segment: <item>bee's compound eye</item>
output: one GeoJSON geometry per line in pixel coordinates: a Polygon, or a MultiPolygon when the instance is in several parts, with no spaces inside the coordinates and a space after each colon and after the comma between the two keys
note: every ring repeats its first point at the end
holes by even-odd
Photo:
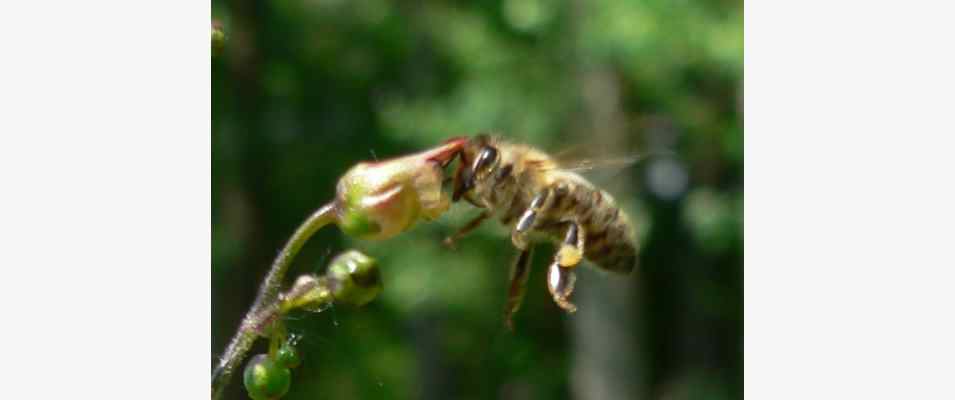
{"type": "Polygon", "coordinates": [[[484,172],[494,166],[498,158],[498,154],[497,150],[489,146],[482,148],[482,149],[477,158],[474,165],[473,169],[477,172],[484,172]]]}

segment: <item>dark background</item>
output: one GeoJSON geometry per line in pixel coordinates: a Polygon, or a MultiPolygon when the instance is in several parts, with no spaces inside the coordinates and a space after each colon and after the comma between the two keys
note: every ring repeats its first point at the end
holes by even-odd
{"type": "MultiPolygon", "coordinates": [[[[616,196],[639,228],[641,265],[631,277],[617,277],[582,268],[575,298],[580,311],[568,317],[552,303],[544,282],[550,246],[537,252],[525,305],[516,318],[517,333],[507,333],[502,324],[508,265],[514,253],[504,228],[488,223],[449,251],[439,241],[478,212],[460,204],[440,219],[383,243],[351,241],[331,227],[317,233],[298,259],[289,276],[322,270],[329,256],[353,247],[379,259],[386,289],[373,303],[360,309],[338,307],[319,314],[296,314],[289,329],[303,335],[304,365],[294,371],[288,399],[421,398],[725,399],[742,397],[742,95],[742,1],[576,1],[520,0],[467,2],[415,1],[276,0],[213,2],[213,15],[228,38],[212,60],[213,359],[224,350],[278,249],[309,212],[331,199],[336,178],[357,161],[400,155],[430,147],[451,136],[491,130],[554,152],[570,148],[601,158],[651,153],[647,160],[621,170],[596,173],[593,179],[616,196]]],[[[226,398],[245,398],[240,376],[233,381],[226,398]]]]}

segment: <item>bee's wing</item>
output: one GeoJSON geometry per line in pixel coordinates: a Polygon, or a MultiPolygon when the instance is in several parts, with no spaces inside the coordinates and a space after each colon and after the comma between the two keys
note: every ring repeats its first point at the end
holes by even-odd
{"type": "Polygon", "coordinates": [[[558,165],[560,169],[579,173],[597,170],[610,170],[614,171],[629,168],[645,158],[643,155],[629,155],[629,156],[598,158],[588,158],[576,160],[558,160],[558,165]]]}
{"type": "Polygon", "coordinates": [[[568,157],[564,155],[554,155],[555,162],[551,168],[558,171],[572,172],[579,175],[594,185],[613,192],[619,192],[625,188],[630,180],[626,177],[636,172],[636,168],[631,168],[646,157],[639,155],[634,155],[615,157],[586,158],[568,157]]]}
{"type": "Polygon", "coordinates": [[[563,170],[579,173],[586,173],[592,171],[604,173],[609,172],[617,172],[629,168],[651,156],[663,154],[658,151],[649,153],[645,152],[621,152],[617,149],[611,149],[581,144],[573,144],[551,154],[556,163],[556,167],[563,170]]]}
{"type": "Polygon", "coordinates": [[[651,157],[672,155],[672,152],[664,151],[639,152],[623,155],[613,155],[612,150],[603,152],[592,147],[577,145],[552,154],[556,164],[555,169],[576,173],[584,177],[592,183],[611,192],[631,191],[630,184],[638,169],[634,167],[651,157]],[[623,178],[627,176],[632,179],[623,178]]]}

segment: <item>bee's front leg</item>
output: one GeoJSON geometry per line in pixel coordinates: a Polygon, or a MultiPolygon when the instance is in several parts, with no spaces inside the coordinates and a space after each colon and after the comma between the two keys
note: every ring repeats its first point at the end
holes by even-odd
{"type": "Polygon", "coordinates": [[[533,246],[521,251],[514,263],[511,270],[507,304],[505,310],[505,323],[508,329],[513,331],[513,315],[519,310],[526,292],[526,286],[530,272],[533,246]]]}
{"type": "Polygon", "coordinates": [[[468,234],[481,225],[485,220],[491,216],[491,211],[484,211],[479,215],[458,230],[447,237],[443,241],[444,245],[450,248],[455,248],[455,242],[468,234]]]}
{"type": "Polygon", "coordinates": [[[573,292],[576,279],[576,275],[574,270],[581,260],[583,255],[585,234],[582,227],[577,223],[572,221],[567,223],[567,228],[564,239],[549,268],[548,275],[548,288],[555,302],[559,306],[566,311],[572,313],[576,311],[576,306],[568,300],[573,292]]]}

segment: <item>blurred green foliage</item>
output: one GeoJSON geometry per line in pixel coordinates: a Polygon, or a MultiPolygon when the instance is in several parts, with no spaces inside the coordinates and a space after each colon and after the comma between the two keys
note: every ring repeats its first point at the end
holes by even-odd
{"type": "MultiPolygon", "coordinates": [[[[633,378],[627,398],[736,398],[742,395],[742,62],[742,1],[513,0],[465,2],[436,1],[252,0],[213,3],[212,12],[228,39],[212,61],[213,356],[220,354],[249,306],[271,260],[294,229],[313,210],[333,197],[335,179],[357,161],[395,156],[430,147],[452,136],[490,130],[557,152],[574,142],[595,155],[662,154],[601,180],[638,222],[643,249],[636,275],[624,278],[600,274],[582,274],[578,288],[611,280],[627,280],[631,293],[625,311],[637,324],[609,328],[635,346],[623,375],[633,378]]],[[[517,333],[506,332],[502,320],[508,266],[514,253],[503,227],[487,223],[452,250],[441,247],[441,239],[478,212],[465,205],[455,205],[445,217],[384,243],[348,241],[332,227],[317,233],[290,271],[290,277],[324,268],[332,254],[354,247],[380,260],[384,290],[378,299],[362,308],[335,307],[323,313],[296,315],[289,329],[301,335],[302,366],[294,371],[288,399],[413,398],[444,399],[602,397],[581,395],[579,378],[588,367],[574,326],[606,310],[582,307],[575,316],[564,316],[551,301],[543,282],[550,246],[538,250],[525,304],[516,319],[517,333]]],[[[245,398],[241,383],[234,380],[226,398],[245,398]]]]}

